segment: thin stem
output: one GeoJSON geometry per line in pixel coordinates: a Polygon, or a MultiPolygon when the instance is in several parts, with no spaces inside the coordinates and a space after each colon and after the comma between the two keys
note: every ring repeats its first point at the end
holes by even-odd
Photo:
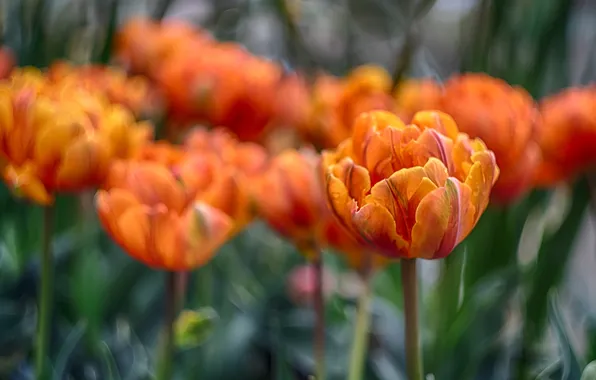
{"type": "Polygon", "coordinates": [[[409,380],[423,380],[423,367],[419,331],[418,300],[418,291],[417,266],[416,259],[407,259],[401,261],[401,273],[405,314],[405,334],[407,371],[409,380]]]}
{"type": "Polygon", "coordinates": [[[325,380],[325,310],[323,285],[323,264],[320,250],[316,249],[315,248],[316,254],[313,264],[316,284],[315,283],[314,305],[315,319],[316,317],[315,326],[314,347],[314,351],[316,363],[316,380],[325,380]]]}
{"type": "Polygon", "coordinates": [[[349,375],[348,380],[362,380],[369,339],[371,293],[372,253],[365,253],[366,259],[361,274],[363,284],[363,288],[358,300],[357,313],[350,362],[349,375]]]}
{"type": "Polygon", "coordinates": [[[39,310],[38,314],[37,329],[37,341],[35,353],[36,373],[36,379],[45,379],[47,374],[46,369],[46,362],[49,346],[51,325],[53,294],[53,259],[52,244],[54,211],[53,206],[46,206],[43,212],[43,229],[42,246],[41,269],[39,310]]]}
{"type": "Polygon", "coordinates": [[[165,299],[165,307],[162,336],[159,348],[159,359],[156,380],[171,380],[172,376],[172,365],[174,350],[174,341],[173,326],[175,321],[177,306],[176,304],[178,296],[176,290],[178,281],[176,272],[168,272],[166,280],[165,299]]]}

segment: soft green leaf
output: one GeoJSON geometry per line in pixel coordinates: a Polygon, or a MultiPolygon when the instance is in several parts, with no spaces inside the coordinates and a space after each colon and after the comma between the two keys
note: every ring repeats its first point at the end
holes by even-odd
{"type": "Polygon", "coordinates": [[[583,372],[580,380],[596,380],[596,361],[591,361],[585,368],[583,372]]]}
{"type": "Polygon", "coordinates": [[[579,379],[581,375],[582,369],[581,361],[578,356],[577,351],[569,335],[569,332],[561,313],[557,294],[553,292],[549,294],[548,310],[548,314],[551,325],[553,328],[558,344],[558,348],[561,354],[561,357],[563,369],[563,376],[561,380],[572,380],[579,379]]]}

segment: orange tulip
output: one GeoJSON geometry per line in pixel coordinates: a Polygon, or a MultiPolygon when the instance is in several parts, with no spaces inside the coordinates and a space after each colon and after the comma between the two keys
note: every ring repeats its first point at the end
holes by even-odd
{"type": "Polygon", "coordinates": [[[115,68],[95,65],[73,66],[66,62],[56,62],[49,67],[48,72],[48,76],[51,82],[66,86],[79,86],[90,92],[103,95],[112,103],[122,105],[138,116],[153,116],[161,106],[156,93],[150,87],[148,81],[144,78],[139,76],[135,77],[128,77],[126,73],[115,68]]]}
{"type": "Polygon", "coordinates": [[[394,97],[396,101],[396,114],[404,121],[409,122],[416,113],[420,111],[438,109],[440,106],[440,102],[442,94],[442,89],[440,85],[431,79],[424,79],[420,80],[414,79],[402,81],[394,92],[394,97]]]}
{"type": "Polygon", "coordinates": [[[29,70],[14,72],[11,83],[0,84],[0,95],[2,106],[0,110],[0,154],[2,158],[4,179],[17,193],[43,205],[51,204],[55,192],[77,192],[100,185],[107,173],[112,159],[118,157],[124,158],[136,153],[150,135],[150,128],[146,125],[136,125],[126,110],[104,103],[85,91],[65,92],[53,88],[38,71],[29,70]]]}
{"type": "MultiPolygon", "coordinates": [[[[371,254],[370,249],[348,234],[342,226],[333,218],[326,204],[320,172],[320,157],[307,148],[300,151],[288,150],[273,158],[267,171],[258,179],[254,191],[260,213],[272,228],[295,243],[302,253],[312,260],[313,249],[328,247],[332,247],[345,257],[350,265],[356,268],[362,268],[366,254],[371,254]]],[[[373,266],[378,267],[386,261],[377,255],[373,255],[373,266]]]]}
{"type": "Polygon", "coordinates": [[[504,204],[513,201],[529,189],[532,184],[532,177],[541,156],[535,140],[535,133],[540,121],[540,115],[531,97],[523,89],[512,87],[503,81],[483,74],[466,74],[450,79],[445,86],[441,109],[452,116],[461,130],[473,137],[482,139],[495,154],[502,173],[493,191],[493,199],[504,204]]]}
{"type": "Polygon", "coordinates": [[[260,174],[264,169],[267,163],[268,157],[267,153],[263,147],[254,143],[246,142],[239,142],[228,130],[221,128],[210,130],[202,128],[196,128],[188,134],[184,142],[184,148],[189,152],[196,154],[212,154],[218,157],[224,164],[233,166],[246,175],[250,177],[260,174]]]}
{"type": "Polygon", "coordinates": [[[317,173],[317,157],[315,153],[309,150],[298,151],[288,150],[273,158],[268,169],[262,177],[258,179],[254,191],[260,213],[264,218],[277,232],[293,241],[304,254],[312,254],[313,246],[320,246],[319,229],[321,225],[321,216],[324,215],[325,206],[317,173]]]}
{"type": "Polygon", "coordinates": [[[452,118],[440,112],[421,112],[415,115],[411,125],[406,125],[393,114],[381,110],[362,114],[356,121],[352,137],[341,144],[337,150],[323,153],[327,199],[332,211],[339,221],[357,238],[388,258],[413,258],[436,259],[447,256],[470,232],[487,206],[491,189],[498,177],[499,172],[493,152],[487,150],[483,142],[460,133],[452,118]]]}
{"type": "Polygon", "coordinates": [[[115,164],[110,174],[112,187],[108,190],[99,190],[96,199],[97,209],[101,223],[110,235],[129,255],[151,267],[172,271],[186,271],[203,265],[208,262],[229,237],[234,225],[232,218],[222,211],[204,202],[195,202],[198,188],[186,185],[185,178],[178,178],[165,167],[156,162],[128,161],[115,164]]]}
{"type": "Polygon", "coordinates": [[[596,88],[591,86],[586,88],[568,89],[558,94],[545,98],[541,103],[540,108],[543,119],[543,125],[538,131],[538,142],[542,150],[542,162],[536,174],[535,183],[541,186],[550,186],[567,179],[592,166],[596,163],[596,152],[594,148],[596,144],[596,88]]]}
{"type": "Polygon", "coordinates": [[[354,120],[360,113],[375,110],[393,110],[394,102],[390,95],[391,83],[391,77],[383,68],[371,65],[364,65],[355,69],[343,80],[329,76],[319,76],[314,84],[311,114],[311,121],[303,131],[304,137],[315,145],[324,148],[333,148],[351,135],[351,128],[354,120]]]}

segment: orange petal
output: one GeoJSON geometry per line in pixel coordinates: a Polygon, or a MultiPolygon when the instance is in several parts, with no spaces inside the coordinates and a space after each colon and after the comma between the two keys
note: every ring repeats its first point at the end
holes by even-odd
{"type": "Polygon", "coordinates": [[[114,189],[110,191],[100,190],[97,192],[95,201],[99,219],[102,224],[109,234],[117,241],[121,241],[123,237],[117,235],[119,231],[118,226],[119,220],[128,209],[141,206],[137,199],[128,191],[120,189],[114,189]]]}
{"type": "Polygon", "coordinates": [[[81,138],[68,147],[62,159],[61,164],[57,170],[55,182],[56,190],[63,191],[78,191],[87,188],[99,186],[103,181],[107,175],[109,163],[109,156],[108,149],[95,138],[81,138]]]}
{"type": "Polygon", "coordinates": [[[224,213],[204,203],[198,202],[194,207],[186,216],[186,237],[187,241],[186,258],[186,262],[188,266],[197,267],[203,265],[211,259],[217,251],[229,238],[234,228],[233,220],[224,213]]]}
{"type": "Polygon", "coordinates": [[[398,235],[397,230],[396,222],[389,211],[382,205],[375,203],[368,203],[354,213],[352,218],[355,229],[359,232],[364,240],[377,252],[391,258],[402,258],[407,257],[408,247],[408,243],[402,236],[398,235]]]}
{"type": "Polygon", "coordinates": [[[4,176],[6,181],[12,188],[16,195],[24,197],[33,201],[38,204],[46,206],[51,204],[55,201],[53,195],[49,193],[45,186],[41,181],[38,176],[36,176],[33,168],[29,166],[21,169],[16,169],[9,165],[5,170],[4,176]]]}
{"type": "Polygon", "coordinates": [[[437,131],[455,141],[459,133],[458,128],[453,118],[449,115],[445,113],[437,111],[423,111],[415,113],[411,123],[416,125],[423,129],[431,128],[437,131]]]}
{"type": "Polygon", "coordinates": [[[132,208],[128,208],[117,221],[114,226],[115,232],[112,236],[122,249],[132,257],[151,267],[160,268],[161,259],[156,255],[155,251],[151,246],[149,237],[151,236],[149,218],[150,213],[152,213],[152,209],[145,205],[141,205],[132,208]]]}
{"type": "Polygon", "coordinates": [[[371,186],[371,182],[368,171],[363,167],[355,164],[351,158],[346,157],[337,164],[329,168],[331,174],[342,182],[348,191],[350,197],[360,205],[366,194],[370,191],[371,186]]]}
{"type": "Polygon", "coordinates": [[[451,178],[446,181],[445,187],[438,188],[425,196],[421,201],[416,212],[416,223],[412,230],[412,245],[409,256],[413,258],[436,259],[447,256],[453,249],[470,231],[475,222],[474,218],[475,208],[471,203],[471,190],[467,185],[463,185],[457,180],[451,178]]]}

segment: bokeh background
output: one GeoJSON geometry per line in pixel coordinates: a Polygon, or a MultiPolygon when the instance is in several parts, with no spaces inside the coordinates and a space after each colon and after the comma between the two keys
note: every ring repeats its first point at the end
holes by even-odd
{"type": "MultiPolygon", "coordinates": [[[[1,41],[15,53],[19,64],[43,67],[57,59],[68,59],[75,63],[112,62],[109,53],[113,31],[135,16],[185,20],[208,30],[219,40],[240,42],[251,52],[281,63],[290,71],[310,72],[319,69],[342,77],[359,64],[376,63],[398,76],[443,80],[460,71],[481,71],[526,88],[536,100],[567,87],[590,84],[596,77],[596,1],[586,0],[190,0],[166,1],[116,0],[0,0],[1,41]]],[[[186,307],[202,320],[191,333],[187,331],[177,356],[176,379],[306,379],[313,366],[311,337],[314,320],[308,301],[310,280],[304,273],[305,260],[292,245],[258,221],[222,249],[214,261],[189,276],[186,307]]],[[[163,309],[163,273],[155,272],[130,259],[105,236],[94,218],[80,220],[80,205],[76,199],[58,198],[55,249],[57,260],[52,352],[55,379],[149,379],[153,370],[152,357],[163,309]]],[[[428,322],[422,333],[432,379],[510,379],[520,355],[520,333],[524,318],[522,305],[524,277],[535,266],[544,231],[561,222],[573,194],[564,188],[555,190],[547,205],[528,214],[514,266],[516,281],[509,281],[509,272],[485,270],[482,285],[469,290],[446,282],[440,262],[422,263],[423,319],[428,321],[445,311],[437,297],[437,288],[450,287],[459,310],[440,328],[428,322]]],[[[558,286],[557,309],[549,312],[549,329],[534,346],[531,364],[535,378],[579,380],[584,365],[596,358],[596,222],[591,209],[586,209],[577,238],[550,265],[563,271],[561,282],[554,278],[546,287],[558,286]]],[[[0,202],[0,379],[33,379],[29,356],[35,329],[39,240],[40,208],[13,198],[9,190],[2,186],[0,202]]],[[[393,380],[405,379],[402,304],[398,269],[390,267],[375,277],[375,294],[366,379],[393,380]]],[[[330,252],[324,257],[328,272],[328,372],[331,379],[345,379],[356,295],[361,291],[358,277],[330,252]]],[[[452,254],[460,259],[466,256],[463,249],[452,254]]]]}

